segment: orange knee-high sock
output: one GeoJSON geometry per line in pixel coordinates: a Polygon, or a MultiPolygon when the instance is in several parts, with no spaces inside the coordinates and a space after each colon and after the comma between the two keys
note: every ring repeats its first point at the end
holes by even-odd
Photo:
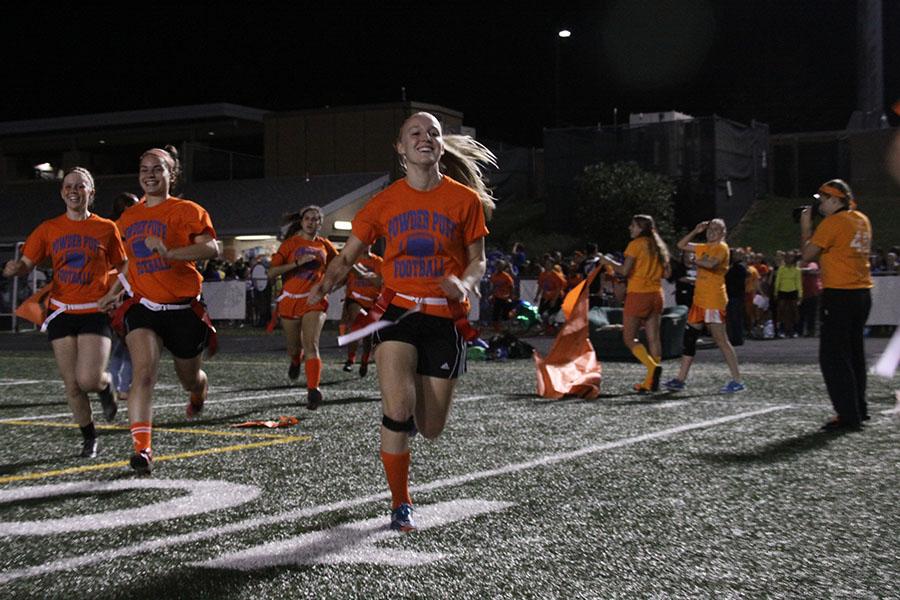
{"type": "Polygon", "coordinates": [[[355,361],[356,355],[356,351],[357,350],[353,349],[352,350],[348,350],[347,358],[347,362],[350,363],[354,363],[355,361]]]}
{"type": "Polygon", "coordinates": [[[647,350],[643,344],[638,343],[633,347],[631,348],[631,352],[650,372],[658,366],[658,363],[651,358],[647,350]]]}
{"type": "Polygon", "coordinates": [[[312,358],[305,361],[305,368],[307,380],[307,389],[315,389],[319,387],[322,362],[320,358],[312,358]]]}
{"type": "Polygon", "coordinates": [[[380,452],[392,498],[392,510],[397,508],[402,504],[413,504],[409,492],[409,468],[411,460],[411,455],[409,451],[401,454],[394,454],[383,451],[380,452]]]}
{"type": "Polygon", "coordinates": [[[300,364],[302,359],[301,360],[302,352],[290,356],[291,360],[291,364],[296,366],[300,364]]]}
{"type": "Polygon", "coordinates": [[[149,451],[151,447],[152,426],[150,422],[135,422],[130,425],[130,429],[135,453],[139,453],[145,450],[149,451]]]}
{"type": "Polygon", "coordinates": [[[362,355],[361,360],[361,364],[368,364],[370,359],[370,353],[365,351],[362,355]]]}
{"type": "Polygon", "coordinates": [[[637,343],[631,350],[632,354],[644,365],[647,370],[647,376],[645,380],[651,380],[653,372],[659,364],[651,358],[647,350],[643,344],[637,343]]]}

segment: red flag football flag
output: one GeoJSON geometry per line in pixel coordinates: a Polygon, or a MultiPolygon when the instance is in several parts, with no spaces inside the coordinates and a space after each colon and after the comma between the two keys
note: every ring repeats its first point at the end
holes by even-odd
{"type": "MultiPolygon", "coordinates": [[[[571,302],[571,312],[567,313],[567,319],[545,359],[537,352],[533,354],[537,373],[537,392],[541,397],[557,399],[568,395],[591,399],[599,396],[602,377],[602,369],[588,337],[589,330],[588,315],[588,297],[590,285],[601,269],[597,267],[590,275],[571,302]]],[[[571,301],[567,295],[566,302],[571,301]]]]}
{"type": "Polygon", "coordinates": [[[40,327],[46,318],[47,314],[46,308],[49,294],[52,286],[48,284],[44,286],[28,298],[16,309],[15,314],[19,317],[29,321],[40,327]]]}

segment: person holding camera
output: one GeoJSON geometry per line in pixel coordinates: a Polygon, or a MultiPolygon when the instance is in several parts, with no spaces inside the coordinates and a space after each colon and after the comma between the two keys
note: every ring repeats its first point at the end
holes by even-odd
{"type": "Polygon", "coordinates": [[[871,289],[873,285],[870,273],[869,258],[872,234],[871,225],[867,216],[858,211],[850,186],[841,179],[834,179],[820,185],[814,206],[803,207],[799,214],[802,259],[807,262],[819,259],[823,288],[821,299],[821,322],[819,356],[820,367],[836,416],[825,423],[821,429],[828,431],[859,430],[863,421],[868,420],[866,393],[867,374],[864,347],[864,328],[871,306],[871,289]],[[812,214],[815,207],[824,218],[813,231],[812,214]]]}

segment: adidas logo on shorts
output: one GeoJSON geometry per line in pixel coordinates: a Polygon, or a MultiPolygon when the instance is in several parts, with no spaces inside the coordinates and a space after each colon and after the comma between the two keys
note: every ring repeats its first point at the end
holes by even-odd
{"type": "Polygon", "coordinates": [[[442,364],[440,368],[443,370],[450,370],[450,368],[449,364],[445,362],[445,363],[442,364]]]}

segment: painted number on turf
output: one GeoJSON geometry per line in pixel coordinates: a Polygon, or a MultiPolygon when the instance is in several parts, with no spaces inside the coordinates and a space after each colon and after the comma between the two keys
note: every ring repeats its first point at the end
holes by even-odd
{"type": "MultiPolygon", "coordinates": [[[[365,563],[395,566],[413,566],[427,564],[444,558],[444,554],[419,552],[394,548],[380,548],[378,542],[401,535],[388,529],[385,516],[344,525],[323,531],[312,532],[281,541],[258,546],[242,551],[226,554],[214,559],[193,564],[200,567],[246,571],[263,568],[292,565],[365,563]]],[[[512,503],[465,499],[425,506],[416,508],[415,517],[419,530],[430,529],[510,507],[512,503]]]]}
{"type": "Polygon", "coordinates": [[[16,521],[0,522],[0,535],[12,536],[17,535],[39,536],[78,531],[87,531],[134,525],[193,515],[236,506],[251,501],[259,496],[260,491],[256,486],[236,484],[224,481],[165,480],[145,479],[147,480],[88,481],[23,487],[0,491],[0,504],[77,494],[98,494],[131,489],[157,489],[182,490],[188,493],[170,500],[132,508],[71,517],[30,521],[16,521]]]}

